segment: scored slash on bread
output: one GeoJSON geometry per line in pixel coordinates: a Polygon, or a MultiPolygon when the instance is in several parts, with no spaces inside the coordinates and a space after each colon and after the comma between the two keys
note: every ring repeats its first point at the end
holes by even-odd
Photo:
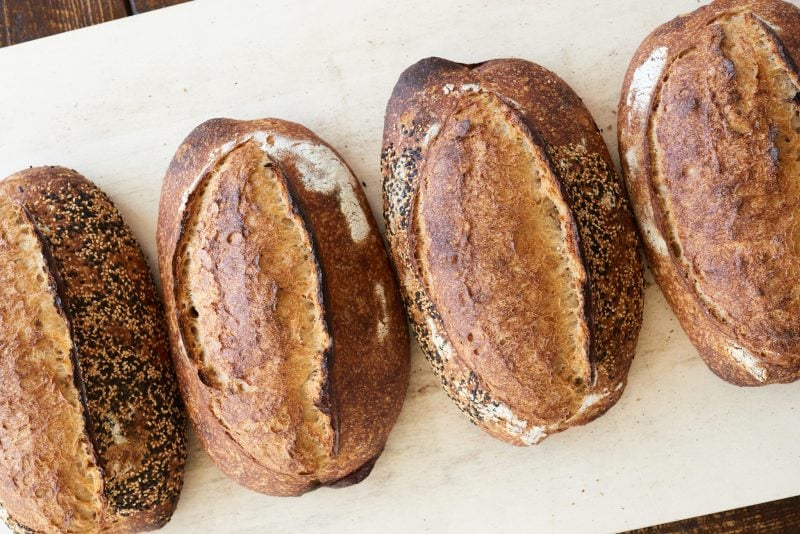
{"type": "Polygon", "coordinates": [[[779,0],[723,1],[713,3],[657,28],[639,47],[627,72],[619,106],[618,125],[620,157],[648,259],[656,279],[686,333],[712,371],[733,385],[754,386],[800,379],[800,218],[800,79],[797,68],[800,57],[800,9],[779,0]]]}
{"type": "Polygon", "coordinates": [[[409,378],[409,341],[398,290],[380,236],[365,197],[351,170],[333,149],[301,125],[275,119],[248,121],[217,119],[202,124],[191,133],[178,150],[164,180],[159,213],[158,236],[159,262],[179,379],[190,416],[207,453],[228,476],[251,489],[273,495],[298,495],[323,485],[342,486],[358,482],[368,475],[381,451],[403,403],[409,378]]]}
{"type": "Polygon", "coordinates": [[[472,421],[494,436],[518,445],[537,443],[550,434],[588,422],[607,411],[621,396],[642,320],[643,278],[635,232],[625,193],[595,123],[577,95],[558,76],[528,61],[507,59],[467,66],[434,57],[420,61],[402,73],[386,109],[382,162],[384,212],[389,248],[403,289],[405,304],[421,346],[448,394],[472,421]]]}
{"type": "Polygon", "coordinates": [[[0,309],[0,424],[3,430],[0,444],[0,498],[13,530],[29,532],[126,532],[158,528],[167,522],[174,511],[182,485],[186,450],[185,421],[172,366],[162,310],[148,266],[136,240],[108,197],[89,181],[73,171],[55,166],[27,169],[0,182],[0,289],[3,305],[0,309]]]}

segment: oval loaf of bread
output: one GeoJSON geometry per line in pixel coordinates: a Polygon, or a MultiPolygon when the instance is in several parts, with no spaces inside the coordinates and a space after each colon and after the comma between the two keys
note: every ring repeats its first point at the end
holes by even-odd
{"type": "Polygon", "coordinates": [[[399,292],[380,236],[365,197],[351,170],[333,149],[301,125],[274,119],[243,121],[220,119],[206,122],[193,131],[178,150],[163,182],[158,229],[159,260],[179,379],[189,415],[208,454],[227,475],[251,489],[273,495],[298,495],[322,485],[349,485],[365,479],[380,454],[403,403],[409,379],[409,342],[399,292]]]}
{"type": "Polygon", "coordinates": [[[618,120],[620,154],[627,183],[651,268],[669,303],[702,357],[716,374],[734,384],[752,386],[800,379],[800,128],[800,80],[796,63],[800,60],[800,9],[778,0],[733,1],[727,0],[713,3],[670,22],[654,31],[638,49],[629,67],[621,97],[618,120]]]}
{"type": "Polygon", "coordinates": [[[0,182],[0,356],[0,427],[0,501],[15,532],[127,532],[157,528],[169,521],[181,490],[185,458],[185,422],[169,351],[163,313],[148,266],[136,240],[108,197],[89,181],[73,171],[57,167],[27,169],[0,182]]]}
{"type": "Polygon", "coordinates": [[[609,409],[621,397],[642,320],[643,276],[632,219],[622,185],[591,115],[570,87],[550,71],[524,60],[502,59],[469,66],[431,57],[412,66],[401,75],[387,107],[382,158],[384,209],[389,245],[416,335],[448,394],[472,421],[496,437],[518,445],[538,443],[549,434],[589,422],[609,409]]]}

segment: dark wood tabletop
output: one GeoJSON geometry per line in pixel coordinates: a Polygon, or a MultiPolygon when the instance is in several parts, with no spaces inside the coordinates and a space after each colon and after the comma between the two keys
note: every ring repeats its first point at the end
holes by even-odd
{"type": "MultiPolygon", "coordinates": [[[[59,33],[184,2],[188,0],[0,0],[0,48],[59,33]]],[[[710,533],[760,534],[777,532],[786,533],[800,533],[800,496],[759,504],[632,531],[637,534],[710,533]]]]}
{"type": "Polygon", "coordinates": [[[0,0],[0,46],[7,46],[128,16],[184,2],[187,0],[0,0]]]}

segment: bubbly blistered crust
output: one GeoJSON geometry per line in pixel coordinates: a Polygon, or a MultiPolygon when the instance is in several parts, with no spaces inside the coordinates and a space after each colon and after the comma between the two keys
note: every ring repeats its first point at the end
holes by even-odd
{"type": "Polygon", "coordinates": [[[641,323],[643,283],[635,233],[624,193],[605,146],[590,115],[573,91],[552,72],[522,60],[497,60],[469,66],[430,57],[404,71],[387,106],[382,161],[385,218],[390,249],[403,288],[406,305],[420,343],[449,395],[472,420],[496,437],[517,444],[534,444],[553,432],[587,422],[605,412],[621,395],[641,323]]]}
{"type": "Polygon", "coordinates": [[[255,490],[274,495],[297,495],[322,485],[342,486],[364,479],[380,453],[402,405],[409,377],[409,346],[400,299],[381,240],[363,194],[349,168],[331,148],[304,127],[281,120],[239,121],[216,119],[197,127],[179,149],[164,180],[159,215],[159,260],[179,377],[188,409],[204,446],[217,465],[234,480],[255,490]]]}
{"type": "MultiPolygon", "coordinates": [[[[62,167],[33,168],[7,178],[0,186],[4,201],[24,213],[40,239],[54,283],[53,304],[68,322],[68,334],[75,367],[73,386],[83,399],[83,420],[64,424],[47,423],[66,436],[75,431],[86,436],[100,472],[95,481],[102,493],[92,499],[95,512],[91,523],[63,529],[85,532],[99,530],[129,531],[156,528],[168,521],[176,505],[181,488],[185,458],[185,423],[170,358],[162,312],[148,266],[134,237],[107,196],[84,177],[62,167]]],[[[32,453],[39,470],[29,483],[33,484],[52,479],[58,494],[65,499],[76,478],[32,453]]],[[[21,368],[16,371],[34,389],[25,395],[48,399],[37,384],[43,378],[21,368]]],[[[54,335],[55,328],[44,321],[35,321],[32,335],[45,339],[54,335]]],[[[67,447],[58,455],[64,463],[85,462],[67,447]]],[[[37,417],[56,417],[52,407],[39,406],[37,417]]],[[[52,505],[44,492],[35,502],[43,510],[52,505]]],[[[9,511],[18,523],[38,531],[27,523],[28,517],[9,511]]],[[[33,409],[20,411],[31,418],[33,409]]],[[[9,350],[18,356],[21,346],[9,350]]]]}
{"type": "Polygon", "coordinates": [[[800,231],[793,215],[800,207],[800,189],[797,184],[800,167],[800,84],[795,60],[800,52],[800,9],[776,0],[718,1],[664,25],[647,37],[631,62],[621,97],[619,119],[620,155],[649,260],[657,280],[688,335],[712,370],[722,378],[737,385],[761,385],[776,382],[789,382],[800,378],[800,291],[794,290],[800,266],[800,231]]]}

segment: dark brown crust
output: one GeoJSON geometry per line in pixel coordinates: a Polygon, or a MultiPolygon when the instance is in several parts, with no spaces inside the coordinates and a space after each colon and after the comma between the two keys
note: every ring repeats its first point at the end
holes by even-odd
{"type": "MultiPolygon", "coordinates": [[[[384,209],[389,246],[404,292],[404,300],[419,342],[449,395],[471,420],[495,436],[515,444],[534,444],[550,433],[588,422],[605,412],[620,397],[634,352],[642,315],[643,283],[642,268],[636,248],[637,242],[625,194],[603,141],[592,118],[575,93],[556,75],[537,65],[522,60],[504,59],[463,66],[437,57],[420,61],[401,74],[387,107],[382,158],[384,209]],[[571,403],[587,407],[578,410],[531,413],[524,406],[527,400],[542,402],[558,394],[544,385],[553,377],[548,374],[531,376],[543,385],[530,390],[491,391],[486,382],[455,350],[453,340],[421,279],[416,253],[418,245],[414,219],[421,174],[426,172],[432,147],[447,121],[467,95],[480,91],[497,95],[517,115],[532,142],[544,151],[546,167],[555,178],[558,194],[567,211],[566,232],[574,235],[573,261],[585,268],[587,277],[583,285],[583,323],[588,333],[589,383],[575,388],[571,403]],[[605,195],[610,206],[600,205],[605,195]]],[[[517,332],[513,335],[526,339],[528,332],[517,332]]],[[[526,372],[533,373],[533,361],[526,372]]]]}
{"type": "Polygon", "coordinates": [[[315,191],[305,183],[295,156],[274,158],[313,239],[318,269],[323,275],[322,299],[326,304],[325,313],[334,342],[336,357],[328,360],[330,389],[328,397],[339,441],[323,472],[301,474],[275,471],[262,464],[228,435],[209,408],[209,390],[197,377],[197,369],[189,358],[179,332],[178,303],[176,299],[176,278],[173,264],[184,229],[181,224],[187,204],[185,200],[219,161],[235,147],[258,136],[262,147],[266,147],[268,135],[293,140],[330,151],[344,165],[339,155],[311,132],[300,125],[275,119],[248,121],[217,119],[202,124],[189,135],[178,150],[164,179],[159,210],[158,239],[159,262],[178,375],[187,408],[202,444],[216,464],[232,479],[254,490],[275,495],[298,495],[322,485],[332,484],[359,471],[380,453],[402,405],[409,378],[409,343],[399,295],[381,240],[363,192],[352,177],[351,181],[357,210],[365,216],[366,236],[358,242],[349,233],[347,220],[340,209],[336,191],[315,191]],[[376,283],[385,289],[387,334],[379,339],[375,318],[378,301],[372,290],[376,283]]]}
{"type": "MultiPolygon", "coordinates": [[[[32,227],[33,231],[41,246],[41,252],[46,264],[47,271],[52,281],[54,292],[54,304],[66,322],[71,340],[75,338],[69,311],[64,304],[67,300],[65,284],[59,272],[56,261],[53,255],[47,239],[37,226],[35,220],[23,204],[21,206],[22,210],[32,227]]],[[[94,432],[94,426],[91,420],[91,415],[88,405],[85,383],[83,379],[79,359],[77,347],[74,343],[69,354],[73,367],[73,379],[74,385],[77,390],[82,409],[86,436],[92,446],[91,450],[95,464],[102,468],[102,462],[98,455],[98,444],[94,432]]]]}
{"type": "MultiPolygon", "coordinates": [[[[293,212],[297,214],[302,221],[305,229],[308,233],[311,246],[310,255],[314,258],[317,274],[317,282],[319,286],[319,294],[317,298],[322,305],[321,321],[323,322],[326,333],[331,336],[331,319],[332,309],[328,304],[329,300],[327,280],[320,261],[320,251],[316,234],[302,206],[297,200],[297,192],[291,180],[285,180],[293,212]]],[[[340,430],[338,413],[332,371],[334,365],[335,351],[335,343],[331,342],[330,346],[323,352],[321,369],[323,374],[322,379],[322,394],[316,407],[330,417],[330,423],[333,430],[333,436],[332,453],[338,455],[340,430]]]]}
{"type": "MultiPolygon", "coordinates": [[[[146,262],[137,242],[108,197],[93,184],[73,171],[57,167],[29,168],[2,181],[1,193],[24,208],[43,243],[43,250],[57,284],[58,299],[69,322],[73,345],[76,384],[85,405],[86,432],[93,446],[103,478],[104,496],[100,516],[101,530],[134,531],[158,528],[167,522],[175,508],[182,484],[186,450],[184,417],[171,363],[161,306],[146,262]]],[[[23,525],[24,518],[14,518],[23,525]]]]}
{"type": "Polygon", "coordinates": [[[326,483],[326,486],[334,488],[345,488],[359,483],[366,479],[373,469],[383,450],[381,450],[376,456],[368,460],[360,467],[356,470],[342,478],[331,482],[326,483]]]}
{"type": "Polygon", "coordinates": [[[729,95],[738,100],[734,105],[768,101],[771,96],[762,89],[765,80],[757,82],[758,92],[743,94],[740,89],[747,81],[734,62],[743,58],[758,61],[758,54],[768,55],[799,89],[796,62],[800,56],[800,9],[779,0],[721,0],[664,24],[648,36],[634,55],[625,78],[619,105],[618,126],[620,158],[649,263],[658,283],[693,344],[712,371],[726,381],[743,387],[791,382],[800,378],[800,325],[796,322],[800,306],[793,292],[800,266],[786,226],[796,208],[796,194],[782,186],[782,175],[788,171],[771,133],[779,118],[758,107],[740,126],[730,121],[731,110],[718,103],[729,95]],[[741,16],[766,36],[762,45],[773,52],[727,51],[723,25],[741,16]],[[748,153],[728,152],[714,153],[722,163],[716,169],[706,166],[707,151],[701,146],[710,144],[717,151],[736,145],[736,129],[748,129],[748,153]],[[679,179],[685,161],[697,166],[695,184],[679,179]],[[753,208],[750,199],[769,198],[770,208],[753,208]],[[665,168],[659,187],[668,194],[655,191],[656,168],[665,168]],[[722,236],[707,237],[717,225],[727,227],[722,236]],[[680,94],[667,84],[670,77],[682,86],[680,94]],[[728,250],[739,242],[744,252],[732,255],[728,250]],[[693,99],[693,106],[683,107],[682,98],[693,99]],[[718,194],[708,195],[708,188],[717,188],[718,194]]]}

